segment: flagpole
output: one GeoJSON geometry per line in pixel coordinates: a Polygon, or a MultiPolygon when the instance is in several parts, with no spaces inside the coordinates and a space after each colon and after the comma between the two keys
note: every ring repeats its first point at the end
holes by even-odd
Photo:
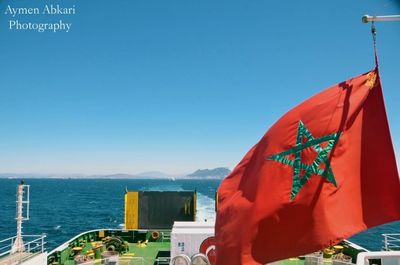
{"type": "Polygon", "coordinates": [[[378,16],[364,15],[362,18],[362,22],[366,23],[371,22],[383,22],[396,21],[400,21],[400,15],[394,15],[378,16]]]}

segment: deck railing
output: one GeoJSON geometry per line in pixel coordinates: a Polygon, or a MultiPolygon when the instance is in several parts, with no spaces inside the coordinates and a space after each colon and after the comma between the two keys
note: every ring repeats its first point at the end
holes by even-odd
{"type": "MultiPolygon", "coordinates": [[[[42,253],[46,251],[45,246],[46,243],[45,240],[46,235],[42,234],[44,235],[23,235],[24,248],[23,252],[16,253],[15,256],[18,260],[24,259],[24,260],[38,253],[42,253]]],[[[12,248],[14,244],[17,237],[15,236],[0,241],[0,259],[4,258],[9,255],[12,254],[12,248]]]]}
{"type": "Polygon", "coordinates": [[[384,243],[383,250],[387,251],[391,251],[400,250],[400,234],[383,234],[384,239],[383,242],[384,243]]]}

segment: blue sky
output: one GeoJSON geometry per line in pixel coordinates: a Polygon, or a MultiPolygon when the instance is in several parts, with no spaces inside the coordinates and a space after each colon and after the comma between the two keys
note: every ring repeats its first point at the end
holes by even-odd
{"type": "MultiPolygon", "coordinates": [[[[70,0],[61,1],[43,0],[1,0],[0,5],[0,123],[0,171],[22,173],[78,173],[89,174],[134,173],[153,170],[175,173],[191,172],[199,168],[210,168],[220,166],[234,167],[247,151],[282,114],[302,101],[326,87],[367,71],[374,67],[370,26],[360,22],[362,14],[400,14],[400,1],[315,1],[223,0],[219,1],[159,0],[138,1],[70,0]],[[6,7],[41,7],[45,4],[58,4],[68,7],[75,5],[76,15],[51,17],[38,15],[16,17],[21,21],[56,21],[60,19],[73,24],[70,33],[18,31],[8,29],[10,17],[4,14],[6,7]]],[[[400,50],[400,22],[377,24],[382,81],[391,131],[398,158],[400,153],[400,76],[399,72],[400,50]]]]}

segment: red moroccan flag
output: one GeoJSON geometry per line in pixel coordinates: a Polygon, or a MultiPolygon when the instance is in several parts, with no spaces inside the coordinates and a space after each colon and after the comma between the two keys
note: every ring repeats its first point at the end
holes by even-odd
{"type": "Polygon", "coordinates": [[[399,177],[385,110],[378,70],[369,72],[331,87],[312,97],[288,112],[275,123],[262,138],[246,155],[229,176],[224,179],[218,191],[219,199],[216,227],[217,251],[217,265],[262,264],[314,252],[335,244],[352,235],[373,226],[400,219],[400,188],[399,177]]]}

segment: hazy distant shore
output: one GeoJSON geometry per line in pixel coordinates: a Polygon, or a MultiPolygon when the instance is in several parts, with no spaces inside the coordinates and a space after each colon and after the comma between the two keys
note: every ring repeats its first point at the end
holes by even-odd
{"type": "Polygon", "coordinates": [[[0,179],[98,179],[119,179],[117,180],[126,179],[149,179],[180,180],[189,180],[194,179],[192,180],[209,179],[222,179],[223,177],[214,176],[200,177],[191,177],[187,176],[177,177],[151,177],[141,176],[123,177],[101,176],[77,176],[73,177],[65,176],[29,176],[29,177],[20,175],[22,176],[0,176],[0,179]]]}
{"type": "Polygon", "coordinates": [[[208,169],[199,169],[192,173],[188,174],[179,174],[174,175],[161,172],[157,171],[153,171],[136,174],[106,174],[102,175],[98,174],[94,175],[76,174],[44,174],[14,173],[0,173],[0,179],[149,179],[184,180],[188,180],[192,179],[196,180],[203,179],[222,179],[231,172],[228,168],[218,167],[220,168],[208,169]]]}

